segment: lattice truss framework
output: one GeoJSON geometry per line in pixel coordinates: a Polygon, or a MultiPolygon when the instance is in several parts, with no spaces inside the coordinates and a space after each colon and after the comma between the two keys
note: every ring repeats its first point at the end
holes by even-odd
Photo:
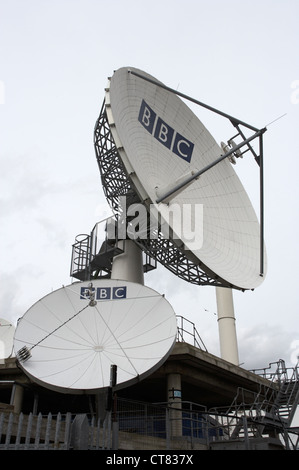
{"type": "MultiPolygon", "coordinates": [[[[135,188],[126,172],[117,148],[115,144],[107,118],[105,104],[104,100],[99,117],[96,123],[94,133],[94,144],[101,177],[102,185],[106,199],[116,214],[120,216],[121,207],[120,209],[119,198],[122,196],[126,196],[128,204],[133,203],[142,203],[135,188]]],[[[188,254],[183,252],[172,240],[164,237],[159,227],[156,238],[149,237],[135,240],[142,250],[160,263],[177,276],[193,284],[229,287],[233,287],[224,280],[220,278],[201,263],[195,264],[188,258],[188,254]]]]}

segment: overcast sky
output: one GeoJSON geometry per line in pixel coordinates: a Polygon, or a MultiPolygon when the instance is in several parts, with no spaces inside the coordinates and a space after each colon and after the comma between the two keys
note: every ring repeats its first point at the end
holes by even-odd
{"type": "MultiPolygon", "coordinates": [[[[240,360],[245,368],[262,367],[281,358],[293,366],[299,350],[298,298],[299,283],[298,266],[298,246],[299,94],[298,28],[299,0],[150,0],[0,0],[0,110],[1,122],[0,251],[0,317],[15,323],[32,304],[48,293],[72,281],[69,275],[72,245],[78,233],[89,233],[96,223],[111,213],[103,193],[93,145],[93,129],[103,101],[107,77],[120,67],[133,66],[149,73],[169,86],[233,115],[260,129],[280,116],[286,115],[269,126],[264,138],[265,180],[265,236],[268,258],[268,274],[263,284],[253,292],[234,292],[234,299],[240,360]]],[[[189,285],[161,267],[145,276],[145,283],[167,297],[176,312],[194,322],[210,353],[219,355],[219,346],[215,288],[189,285]]],[[[258,167],[249,154],[235,167],[258,212],[259,196],[258,167]]],[[[234,132],[224,121],[193,105],[192,109],[219,142],[231,138],[234,132]]]]}

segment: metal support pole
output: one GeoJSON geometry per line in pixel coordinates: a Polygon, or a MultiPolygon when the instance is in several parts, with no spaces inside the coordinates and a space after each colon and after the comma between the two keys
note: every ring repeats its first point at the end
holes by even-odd
{"type": "Polygon", "coordinates": [[[232,289],[220,287],[216,287],[216,294],[218,317],[219,336],[221,357],[225,360],[232,363],[232,364],[239,365],[238,345],[236,331],[232,289]]]}
{"type": "Polygon", "coordinates": [[[200,176],[213,167],[223,160],[228,157],[247,144],[257,137],[262,135],[266,130],[265,128],[259,130],[254,134],[235,147],[225,154],[221,156],[214,161],[207,165],[207,166],[191,175],[183,181],[170,190],[166,192],[163,196],[159,197],[156,201],[157,204],[161,202],[171,196],[172,194],[181,189],[192,181],[196,180],[200,176]]]}
{"type": "Polygon", "coordinates": [[[117,395],[115,391],[114,393],[114,388],[117,382],[117,366],[115,365],[111,365],[110,374],[110,386],[112,390],[112,407],[113,405],[112,414],[112,450],[118,450],[118,431],[117,410],[117,395]]]}
{"type": "Polygon", "coordinates": [[[177,373],[172,373],[167,376],[168,398],[168,402],[170,422],[171,438],[181,437],[183,432],[182,425],[182,405],[181,382],[181,374],[177,373]]]}
{"type": "Polygon", "coordinates": [[[127,239],[118,242],[118,246],[122,247],[124,242],[124,253],[118,255],[114,257],[112,264],[111,279],[115,279],[134,282],[140,284],[144,285],[144,279],[143,264],[142,251],[133,240],[127,239]]]}
{"type": "Polygon", "coordinates": [[[194,103],[226,118],[229,119],[234,126],[238,125],[242,125],[256,132],[258,129],[253,126],[246,123],[230,115],[208,105],[180,92],[150,78],[142,75],[134,71],[130,70],[129,69],[129,73],[149,82],[164,89],[177,95],[185,99],[194,103]]]}
{"type": "Polygon", "coordinates": [[[260,149],[260,276],[263,276],[264,272],[264,185],[263,178],[264,180],[263,169],[263,143],[262,136],[259,137],[260,149]]]}

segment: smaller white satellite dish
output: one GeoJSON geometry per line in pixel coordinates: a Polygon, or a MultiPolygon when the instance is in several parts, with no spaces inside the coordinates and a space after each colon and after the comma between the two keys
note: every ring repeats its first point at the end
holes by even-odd
{"type": "Polygon", "coordinates": [[[95,392],[110,385],[111,366],[117,365],[117,387],[122,388],[142,379],[155,370],[165,361],[175,343],[177,330],[175,313],[166,299],[155,291],[140,284],[118,280],[103,279],[92,281],[92,286],[89,282],[75,283],[52,292],[33,305],[25,314],[17,325],[14,341],[14,346],[17,357],[24,372],[36,382],[46,387],[57,391],[71,393],[95,392]]]}
{"type": "Polygon", "coordinates": [[[0,361],[6,359],[13,356],[13,339],[15,331],[15,327],[9,322],[4,319],[0,319],[0,361]]]}

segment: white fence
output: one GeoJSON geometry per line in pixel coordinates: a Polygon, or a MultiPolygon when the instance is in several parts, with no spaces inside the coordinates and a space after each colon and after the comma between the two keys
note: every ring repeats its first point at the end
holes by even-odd
{"type": "Polygon", "coordinates": [[[50,413],[46,416],[29,414],[29,415],[9,413],[0,413],[0,450],[49,450],[90,449],[106,450],[111,448],[112,437],[111,428],[111,420],[107,419],[104,423],[94,421],[94,419],[88,422],[87,415],[76,415],[74,418],[71,413],[54,415],[50,413]]]}

